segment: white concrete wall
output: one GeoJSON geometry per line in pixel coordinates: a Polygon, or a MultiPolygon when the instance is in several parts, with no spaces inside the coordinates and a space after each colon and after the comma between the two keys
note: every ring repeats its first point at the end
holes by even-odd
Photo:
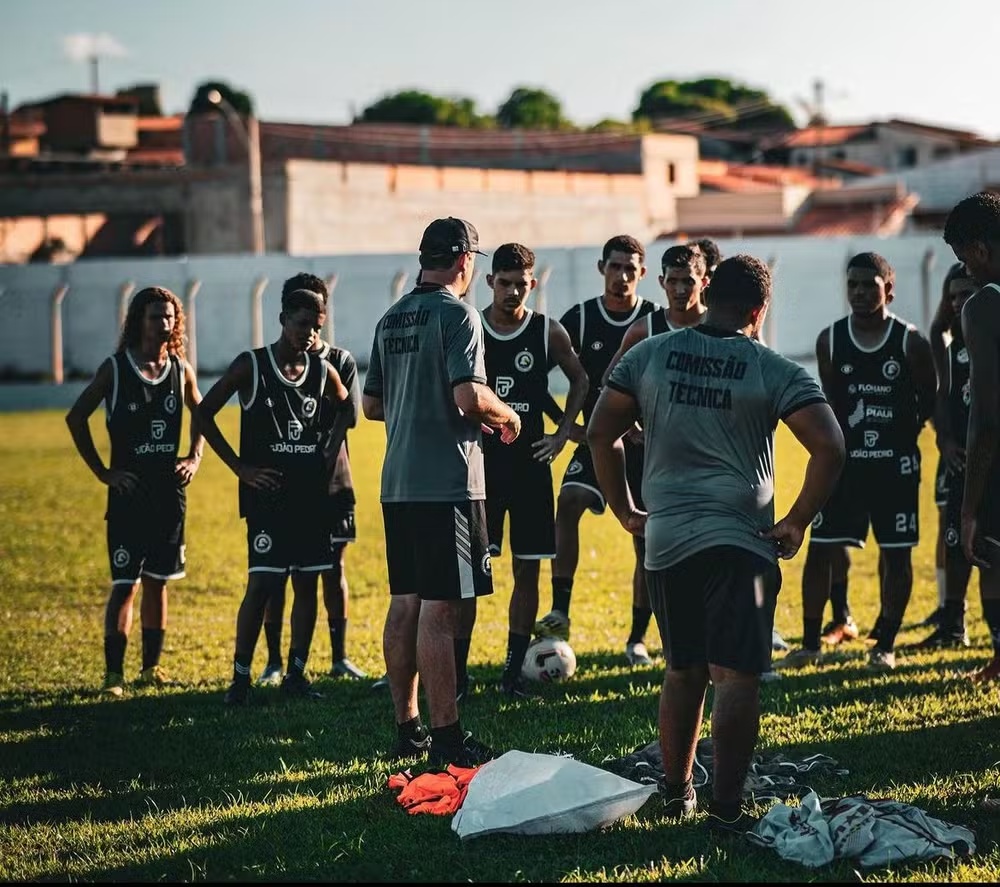
{"type": "MultiPolygon", "coordinates": [[[[198,373],[209,375],[222,371],[239,351],[251,346],[251,288],[261,274],[270,280],[263,297],[264,341],[273,341],[277,334],[280,288],[284,279],[301,270],[321,275],[339,274],[333,300],[334,339],[366,365],[374,326],[390,303],[391,280],[398,271],[406,271],[411,286],[417,270],[416,253],[405,254],[312,256],[307,258],[272,255],[257,258],[247,255],[133,260],[86,260],[63,266],[0,265],[0,375],[48,375],[51,366],[50,297],[55,288],[64,280],[70,288],[63,304],[64,358],[67,378],[91,375],[117,341],[120,286],[130,280],[138,287],[163,284],[183,296],[190,281],[202,281],[196,301],[198,373]]],[[[921,263],[927,249],[935,255],[929,311],[937,305],[942,277],[954,259],[948,246],[937,235],[910,235],[894,238],[764,238],[720,241],[724,256],[746,251],[766,260],[775,260],[775,287],[770,344],[787,355],[808,360],[819,329],[846,313],[843,270],[850,254],[869,249],[882,253],[895,267],[897,279],[896,313],[925,329],[929,321],[921,290],[921,263]]],[[[552,268],[544,296],[548,313],[557,318],[575,302],[598,295],[603,284],[596,268],[601,244],[590,247],[537,250],[540,268],[552,268]]],[[[647,258],[649,273],[639,293],[662,302],[662,293],[656,282],[661,254],[670,242],[651,244],[647,258]]],[[[481,272],[472,297],[483,308],[490,297],[485,282],[489,259],[480,259],[481,272]]]]}

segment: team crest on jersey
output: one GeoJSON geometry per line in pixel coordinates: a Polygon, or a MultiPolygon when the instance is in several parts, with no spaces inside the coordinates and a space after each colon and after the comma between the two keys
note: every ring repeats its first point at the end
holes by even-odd
{"type": "Polygon", "coordinates": [[[491,555],[488,551],[483,556],[480,564],[482,572],[489,577],[492,570],[491,555]]]}
{"type": "Polygon", "coordinates": [[[597,340],[592,343],[591,347],[593,351],[598,351],[603,350],[604,344],[601,340],[597,340]]]}
{"type": "Polygon", "coordinates": [[[177,397],[172,392],[166,396],[163,403],[163,407],[166,413],[172,415],[176,412],[178,405],[177,397]]]}
{"type": "Polygon", "coordinates": [[[959,532],[953,527],[949,527],[946,532],[945,537],[945,542],[948,547],[956,547],[959,543],[959,532]]]}
{"type": "Polygon", "coordinates": [[[956,354],[956,359],[959,364],[969,364],[969,356],[966,348],[962,347],[956,354]]]}
{"type": "Polygon", "coordinates": [[[812,529],[818,529],[822,526],[823,522],[823,516],[822,512],[818,512],[814,518],[811,524],[812,529]]]}
{"type": "Polygon", "coordinates": [[[307,418],[311,418],[316,414],[317,406],[317,400],[311,396],[307,396],[302,401],[302,413],[307,418]]]}
{"type": "Polygon", "coordinates": [[[126,567],[130,561],[130,553],[122,547],[118,547],[113,554],[113,562],[115,567],[120,568],[126,567]]]}
{"type": "Polygon", "coordinates": [[[534,367],[534,356],[530,351],[525,350],[520,352],[515,356],[514,363],[516,369],[522,372],[528,372],[534,367]]]}
{"type": "Polygon", "coordinates": [[[572,476],[581,473],[583,469],[582,463],[576,460],[572,460],[568,466],[566,472],[566,476],[572,476]]]}
{"type": "Polygon", "coordinates": [[[499,398],[504,399],[509,395],[515,384],[514,378],[507,376],[497,376],[495,385],[496,393],[499,398]]]}
{"type": "Polygon", "coordinates": [[[271,538],[266,532],[262,531],[256,535],[252,543],[255,552],[259,554],[266,554],[271,550],[273,543],[271,538]]]}
{"type": "Polygon", "coordinates": [[[899,375],[901,370],[900,363],[892,357],[883,364],[882,371],[884,377],[889,381],[896,379],[899,375]]]}

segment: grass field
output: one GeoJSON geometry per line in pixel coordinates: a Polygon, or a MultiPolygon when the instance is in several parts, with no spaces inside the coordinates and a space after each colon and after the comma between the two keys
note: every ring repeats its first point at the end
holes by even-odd
{"type": "MultiPolygon", "coordinates": [[[[384,784],[391,767],[377,756],[394,735],[388,698],[360,685],[321,681],[326,698],[316,703],[286,702],[274,691],[259,691],[257,706],[227,711],[221,699],[230,677],[235,618],[245,583],[245,535],[236,510],[236,481],[210,451],[189,492],[188,577],[174,584],[163,664],[179,683],[169,690],[129,692],[121,701],[104,701],[94,692],[103,675],[102,614],[109,584],[102,513],[105,492],[75,454],[60,413],[0,414],[0,879],[7,881],[279,881],[283,880],[496,882],[783,881],[999,881],[1000,821],[976,808],[984,794],[998,791],[1000,687],[976,688],[960,677],[990,656],[975,586],[970,607],[971,650],[900,657],[895,673],[875,676],[863,668],[865,644],[855,641],[838,662],[764,686],[761,748],[832,755],[851,775],[815,781],[821,796],[889,796],[976,831],[978,847],[974,859],[858,873],[843,863],[813,872],[746,844],[717,844],[701,823],[667,824],[660,819],[656,800],[602,833],[542,838],[498,836],[460,843],[446,817],[406,816],[384,784]]],[[[543,700],[501,703],[494,689],[505,651],[510,565],[507,556],[494,560],[496,594],[482,603],[469,663],[479,686],[463,708],[463,723],[500,750],[567,752],[590,764],[624,754],[654,738],[661,667],[628,670],[622,653],[630,616],[631,543],[612,517],[586,516],[582,524],[581,563],[575,583],[572,638],[580,669],[568,684],[547,688],[543,700]]],[[[360,538],[349,550],[347,566],[352,596],[348,654],[373,677],[382,674],[380,638],[387,597],[377,484],[385,431],[365,421],[352,435],[360,538]]],[[[933,443],[925,432],[920,546],[914,554],[915,587],[901,644],[925,633],[912,626],[934,607],[933,443]]],[[[872,545],[854,557],[849,595],[860,625],[867,631],[877,613],[876,552],[872,545]]],[[[786,565],[776,624],[791,642],[800,636],[800,556],[786,565]]],[[[778,444],[779,508],[789,504],[801,477],[804,453],[783,433],[778,444]]],[[[330,667],[323,606],[310,663],[314,676],[330,667]]],[[[126,665],[129,680],[139,671],[138,613],[126,665]]],[[[227,407],[220,422],[235,441],[237,412],[227,407]]],[[[542,609],[549,609],[548,568],[543,566],[542,609]]],[[[570,456],[565,451],[554,465],[559,477],[570,456]]],[[[104,432],[95,416],[95,438],[103,444],[104,432]]],[[[260,641],[254,672],[264,663],[260,641]]]]}

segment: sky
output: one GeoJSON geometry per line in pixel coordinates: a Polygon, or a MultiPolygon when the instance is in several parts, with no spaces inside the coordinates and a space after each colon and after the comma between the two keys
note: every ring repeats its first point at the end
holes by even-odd
{"type": "Polygon", "coordinates": [[[542,87],[558,97],[568,118],[583,126],[605,118],[628,119],[644,88],[659,80],[722,76],[765,90],[803,122],[817,78],[825,84],[827,118],[837,124],[898,117],[971,130],[990,138],[1000,138],[995,49],[1000,43],[999,0],[950,0],[931,4],[902,0],[839,0],[821,5],[799,0],[723,0],[686,4],[667,0],[496,0],[140,0],[1,0],[0,5],[0,90],[6,90],[12,107],[66,91],[90,91],[90,68],[82,58],[88,45],[100,47],[99,82],[103,93],[141,82],[158,82],[166,113],[184,111],[199,82],[218,78],[252,94],[261,119],[290,122],[343,123],[384,94],[408,88],[475,99],[480,113],[492,113],[516,86],[542,87]]]}

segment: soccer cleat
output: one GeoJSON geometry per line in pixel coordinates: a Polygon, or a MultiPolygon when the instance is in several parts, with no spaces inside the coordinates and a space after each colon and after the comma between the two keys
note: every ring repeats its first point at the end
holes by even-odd
{"type": "Polygon", "coordinates": [[[984,683],[996,680],[1000,677],[1000,656],[994,656],[994,658],[983,668],[978,671],[971,674],[969,679],[974,683],[984,683]]]}
{"type": "Polygon", "coordinates": [[[697,810],[697,794],[693,787],[686,796],[681,797],[671,796],[678,794],[675,788],[672,792],[662,781],[657,783],[657,789],[663,804],[663,814],[665,818],[676,820],[684,820],[692,818],[697,810]]]}
{"type": "Polygon", "coordinates": [[[743,811],[733,820],[726,819],[710,811],[705,824],[709,830],[721,836],[742,836],[753,830],[758,821],[743,811]]]}
{"type": "Polygon", "coordinates": [[[100,691],[102,695],[115,698],[119,698],[123,696],[124,692],[124,679],[121,673],[106,672],[100,691]]]}
{"type": "Polygon", "coordinates": [[[938,607],[925,619],[919,623],[918,627],[928,627],[939,626],[942,624],[944,613],[944,607],[938,607]]]}
{"type": "Polygon", "coordinates": [[[249,678],[245,680],[234,680],[228,688],[224,698],[224,704],[228,706],[245,706],[249,704],[250,698],[250,685],[249,678]]]}
{"type": "Polygon", "coordinates": [[[160,688],[171,685],[171,682],[164,669],[159,665],[155,665],[142,670],[135,682],[135,686],[142,687],[160,688]]]}
{"type": "Polygon", "coordinates": [[[539,694],[529,687],[520,675],[510,679],[504,676],[496,687],[503,696],[510,700],[529,699],[538,698],[539,694]]]}
{"type": "Polygon", "coordinates": [[[625,653],[627,660],[631,666],[642,666],[653,665],[653,661],[644,643],[640,641],[626,644],[625,653]]]}
{"type": "Polygon", "coordinates": [[[257,681],[258,686],[271,687],[280,686],[283,676],[283,672],[281,663],[271,664],[270,662],[263,671],[257,681]]]}
{"type": "Polygon", "coordinates": [[[534,623],[534,634],[539,637],[555,637],[568,641],[570,632],[570,620],[567,615],[557,610],[553,610],[534,623]]]}
{"type": "Polygon", "coordinates": [[[280,686],[281,693],[290,698],[317,700],[322,698],[322,693],[314,689],[311,683],[301,671],[290,671],[284,677],[280,686]]]}
{"type": "Polygon", "coordinates": [[[367,678],[367,674],[356,666],[348,659],[345,658],[335,661],[329,673],[331,677],[343,678],[354,681],[367,678]]]}
{"type": "Polygon", "coordinates": [[[847,616],[845,621],[841,622],[830,621],[823,629],[822,636],[823,643],[832,646],[836,646],[846,640],[854,640],[858,638],[860,633],[857,625],[852,616],[847,616]]]}
{"type": "Polygon", "coordinates": [[[927,637],[920,641],[908,645],[906,649],[915,651],[941,649],[953,649],[971,646],[967,632],[963,629],[957,631],[939,626],[927,637]]]}
{"type": "Polygon", "coordinates": [[[785,652],[789,651],[790,647],[777,630],[772,628],[771,643],[772,651],[785,652]]]}
{"type": "Polygon", "coordinates": [[[386,755],[387,760],[394,761],[425,755],[430,749],[432,742],[430,734],[424,729],[423,733],[416,737],[408,737],[398,736],[386,755]]]}
{"type": "Polygon", "coordinates": [[[776,670],[786,670],[797,669],[812,665],[817,665],[822,661],[822,656],[819,650],[814,650],[802,647],[793,650],[788,654],[774,666],[776,670]]]}
{"type": "Polygon", "coordinates": [[[390,686],[389,678],[386,672],[381,678],[376,680],[372,683],[371,688],[374,691],[388,690],[390,686]]]}
{"type": "Polygon", "coordinates": [[[894,652],[884,650],[876,646],[869,651],[868,660],[867,664],[869,669],[876,671],[892,671],[895,667],[895,656],[894,652]]]}
{"type": "Polygon", "coordinates": [[[450,752],[446,749],[437,747],[432,743],[429,751],[428,760],[429,766],[433,768],[443,768],[450,764],[464,768],[477,767],[496,757],[496,753],[493,749],[473,738],[471,732],[466,732],[462,746],[457,750],[450,752]]]}

